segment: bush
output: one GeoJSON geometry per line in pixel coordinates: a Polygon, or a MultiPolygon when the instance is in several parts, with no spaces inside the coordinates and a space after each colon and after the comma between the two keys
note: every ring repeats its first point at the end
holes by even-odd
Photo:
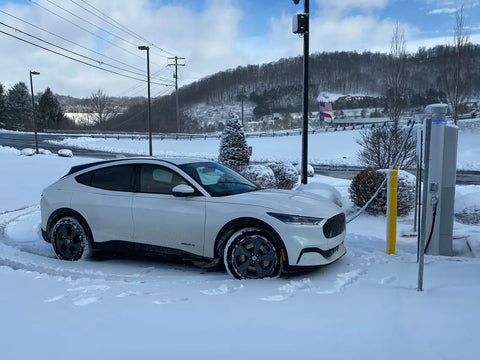
{"type": "MultiPolygon", "coordinates": [[[[354,205],[360,208],[366,204],[374,194],[385,178],[387,172],[369,168],[367,168],[356,175],[351,184],[349,191],[351,199],[354,205]]],[[[415,202],[415,182],[411,179],[412,175],[403,171],[399,171],[397,201],[397,215],[402,216],[407,215],[413,209],[415,202]]],[[[387,187],[385,186],[379,193],[369,206],[366,208],[366,212],[373,215],[380,214],[386,214],[387,206],[387,187]]]]}
{"type": "Polygon", "coordinates": [[[276,188],[276,184],[277,184],[275,176],[271,168],[263,165],[248,165],[240,172],[243,176],[256,184],[262,189],[267,189],[276,188]]]}
{"type": "MultiPolygon", "coordinates": [[[[307,164],[307,176],[310,177],[314,177],[314,173],[315,174],[313,166],[309,164],[307,164]]],[[[301,175],[301,164],[297,164],[297,166],[295,167],[299,175],[300,173],[301,175]]]]}
{"type": "Polygon", "coordinates": [[[249,153],[243,128],[239,119],[236,115],[230,113],[230,117],[227,121],[223,131],[219,151],[218,162],[237,171],[240,171],[249,164],[249,153]]]}
{"type": "Polygon", "coordinates": [[[294,166],[290,163],[268,163],[267,165],[273,172],[275,176],[278,189],[292,189],[298,182],[298,172],[294,166]]]}

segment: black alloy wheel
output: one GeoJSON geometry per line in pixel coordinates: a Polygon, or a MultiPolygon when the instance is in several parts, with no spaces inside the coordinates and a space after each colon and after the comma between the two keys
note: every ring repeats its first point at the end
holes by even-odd
{"type": "Polygon", "coordinates": [[[260,279],[278,276],[280,272],[280,262],[279,253],[274,243],[268,234],[258,229],[244,229],[232,235],[227,244],[225,249],[224,260],[227,271],[236,278],[241,279],[260,279]]]}
{"type": "Polygon", "coordinates": [[[63,260],[74,261],[81,259],[85,252],[85,250],[89,245],[89,238],[84,228],[77,219],[70,217],[64,217],[57,221],[52,228],[51,233],[51,241],[55,252],[58,258],[63,260]]]}

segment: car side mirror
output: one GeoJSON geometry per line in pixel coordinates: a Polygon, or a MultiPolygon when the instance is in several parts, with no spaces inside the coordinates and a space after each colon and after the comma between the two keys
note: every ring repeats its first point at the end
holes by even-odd
{"type": "Polygon", "coordinates": [[[172,192],[173,196],[178,197],[184,197],[193,196],[195,193],[195,189],[189,185],[185,184],[180,184],[173,187],[172,192]]]}

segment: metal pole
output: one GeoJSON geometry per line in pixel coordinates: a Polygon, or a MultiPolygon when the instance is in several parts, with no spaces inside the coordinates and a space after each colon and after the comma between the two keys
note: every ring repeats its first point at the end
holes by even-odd
{"type": "Polygon", "coordinates": [[[427,117],[423,120],[426,121],[425,138],[425,153],[423,158],[424,166],[423,190],[422,197],[422,202],[421,225],[419,230],[420,240],[419,259],[418,282],[418,291],[423,291],[423,284],[424,262],[424,257],[426,237],[426,213],[425,209],[427,202],[428,191],[429,173],[430,151],[431,125],[432,122],[430,117],[427,117]]]}
{"type": "Polygon", "coordinates": [[[149,47],[147,47],[147,74],[148,94],[148,121],[149,141],[149,154],[151,157],[153,153],[152,148],[152,138],[151,117],[151,96],[150,81],[150,77],[149,56],[149,47]]]}
{"type": "Polygon", "coordinates": [[[38,75],[41,73],[34,71],[29,71],[30,75],[31,95],[32,100],[33,120],[34,130],[35,144],[36,154],[39,154],[38,140],[37,127],[36,114],[34,101],[34,97],[33,84],[32,75],[38,75]]]}
{"type": "Polygon", "coordinates": [[[241,122],[243,128],[244,126],[244,89],[242,89],[241,100],[241,122]]]}
{"type": "Polygon", "coordinates": [[[309,70],[309,0],[304,0],[304,10],[306,17],[306,30],[304,34],[304,43],[303,66],[303,83],[304,87],[303,92],[303,115],[302,138],[302,152],[301,175],[301,180],[302,184],[307,184],[308,150],[308,94],[309,80],[308,76],[309,70]]]}
{"type": "Polygon", "coordinates": [[[147,52],[147,74],[148,94],[148,123],[149,143],[149,156],[152,156],[152,139],[151,118],[151,102],[150,81],[150,77],[149,56],[149,47],[147,46],[139,46],[138,49],[141,50],[146,50],[147,52]]]}

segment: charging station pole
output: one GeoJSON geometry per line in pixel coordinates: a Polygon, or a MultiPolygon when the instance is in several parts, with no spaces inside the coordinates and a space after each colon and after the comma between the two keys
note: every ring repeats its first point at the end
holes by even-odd
{"type": "Polygon", "coordinates": [[[458,140],[458,127],[446,123],[446,115],[448,108],[447,104],[433,104],[426,107],[426,116],[424,120],[425,146],[423,159],[424,165],[424,173],[421,209],[421,226],[419,230],[419,265],[418,290],[422,292],[423,286],[424,254],[433,255],[451,256],[453,252],[453,232],[457,150],[458,140]]]}

